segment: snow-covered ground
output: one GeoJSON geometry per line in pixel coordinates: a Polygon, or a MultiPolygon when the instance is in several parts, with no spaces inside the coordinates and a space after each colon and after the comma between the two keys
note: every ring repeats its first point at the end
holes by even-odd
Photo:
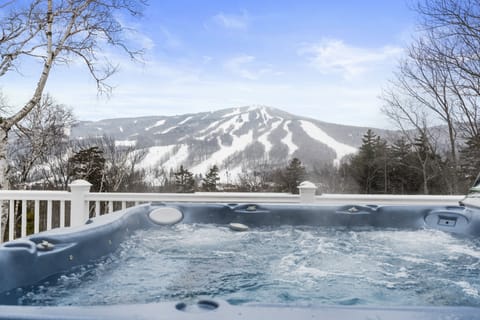
{"type": "Polygon", "coordinates": [[[334,165],[338,165],[340,160],[345,156],[349,154],[355,153],[358,149],[353,147],[337,141],[326,133],[321,129],[311,122],[302,120],[300,120],[301,127],[310,137],[326,145],[331,148],[335,151],[337,156],[334,161],[334,165]]]}
{"type": "MultiPolygon", "coordinates": [[[[223,163],[227,158],[237,152],[244,150],[249,144],[253,142],[253,132],[251,129],[248,133],[239,137],[233,135],[233,143],[229,146],[224,146],[219,150],[211,154],[210,158],[193,167],[191,170],[194,174],[205,174],[210,168],[212,166],[216,164],[219,165],[223,163]]],[[[217,139],[220,145],[220,138],[217,139]]]]}
{"type": "Polygon", "coordinates": [[[169,128],[167,128],[167,129],[160,132],[160,134],[165,134],[169,132],[178,127],[179,126],[174,125],[176,126],[173,126],[169,128]]]}
{"type": "Polygon", "coordinates": [[[176,169],[183,165],[186,160],[187,159],[189,154],[189,150],[188,145],[184,144],[181,144],[180,147],[176,153],[169,157],[167,161],[163,163],[163,167],[166,168],[174,168],[176,169]]]}
{"type": "Polygon", "coordinates": [[[287,135],[280,141],[289,147],[288,148],[288,154],[291,155],[298,149],[298,146],[294,144],[292,138],[293,134],[292,133],[288,127],[290,125],[291,121],[286,121],[284,124],[283,128],[287,133],[287,135]]]}
{"type": "Polygon", "coordinates": [[[160,161],[171,153],[175,146],[173,145],[169,145],[165,146],[157,146],[148,148],[147,154],[146,155],[139,165],[139,167],[147,169],[150,168],[157,166],[162,165],[162,164],[158,162],[160,161]]]}
{"type": "Polygon", "coordinates": [[[153,125],[148,127],[147,127],[143,130],[148,131],[150,130],[150,129],[164,125],[166,121],[167,120],[163,119],[158,121],[153,125]]]}
{"type": "MultiPolygon", "coordinates": [[[[323,129],[319,123],[265,106],[250,106],[196,114],[169,116],[152,118],[126,119],[125,122],[117,121],[112,125],[104,121],[86,123],[75,139],[79,139],[109,134],[118,137],[115,142],[116,146],[143,148],[148,145],[146,157],[140,162],[140,167],[146,169],[162,167],[166,170],[177,170],[181,164],[195,174],[206,174],[213,165],[219,166],[221,182],[234,181],[246,166],[257,161],[257,157],[262,155],[245,153],[247,147],[256,141],[264,146],[265,157],[271,154],[276,158],[271,160],[277,163],[290,158],[297,153],[302,154],[302,162],[317,161],[313,154],[309,156],[309,148],[331,148],[336,154],[333,164],[338,165],[341,158],[358,150],[354,147],[336,140],[337,134],[345,134],[345,126],[339,129],[333,126],[323,129]],[[315,140],[307,144],[302,141],[306,136],[292,129],[300,127],[307,136],[315,140]],[[200,158],[191,152],[198,150],[204,157],[200,158]],[[229,161],[236,153],[243,156],[229,161]],[[278,159],[280,153],[276,151],[285,152],[280,156],[286,159],[278,159]],[[232,141],[223,145],[222,141],[232,141]],[[205,146],[206,150],[198,149],[205,146]],[[132,127],[132,122],[138,124],[132,127]]],[[[360,128],[351,127],[350,136],[361,137],[360,128]]],[[[327,159],[317,159],[322,162],[327,159]]],[[[332,161],[331,156],[327,161],[332,161]]],[[[356,141],[352,138],[348,140],[356,141]]]]}
{"type": "Polygon", "coordinates": [[[282,122],[281,120],[277,118],[272,125],[271,129],[267,131],[257,138],[257,142],[258,141],[264,145],[265,150],[265,154],[267,154],[268,155],[271,150],[273,146],[271,142],[270,142],[268,138],[272,133],[275,130],[279,127],[282,122]]]}
{"type": "Polygon", "coordinates": [[[131,146],[135,146],[137,142],[136,140],[116,140],[115,142],[115,146],[123,146],[127,147],[131,146]]]}
{"type": "Polygon", "coordinates": [[[190,116],[186,118],[177,124],[182,125],[184,124],[193,118],[193,116],[190,116]]]}
{"type": "Polygon", "coordinates": [[[205,139],[205,138],[216,134],[228,132],[234,132],[243,126],[248,120],[248,113],[243,113],[239,113],[235,115],[229,119],[221,121],[217,121],[205,129],[198,132],[204,135],[195,136],[196,139],[205,139]]]}

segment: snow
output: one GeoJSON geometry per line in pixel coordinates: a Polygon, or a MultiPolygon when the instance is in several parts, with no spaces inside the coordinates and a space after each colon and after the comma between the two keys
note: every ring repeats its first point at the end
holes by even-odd
{"type": "Polygon", "coordinates": [[[272,148],[272,145],[270,141],[269,142],[268,137],[272,132],[273,131],[278,128],[282,121],[279,119],[275,119],[275,121],[272,125],[271,129],[266,132],[257,138],[257,141],[263,144],[265,148],[265,154],[266,152],[267,156],[272,148]]]}
{"type": "Polygon", "coordinates": [[[188,145],[184,144],[181,144],[180,147],[176,153],[172,156],[165,162],[161,165],[165,168],[172,168],[175,170],[181,166],[185,161],[187,158],[189,154],[188,145]]]}
{"type": "Polygon", "coordinates": [[[238,182],[238,178],[242,172],[242,170],[241,166],[237,166],[237,167],[227,169],[223,169],[219,171],[219,176],[221,184],[222,183],[234,183],[238,182]]]}
{"type": "MultiPolygon", "coordinates": [[[[221,121],[219,120],[217,121],[215,121],[208,126],[204,129],[203,129],[198,132],[200,134],[202,134],[210,130],[218,125],[221,121]]],[[[204,136],[197,136],[198,139],[202,139],[207,135],[202,135],[204,136]]]]}
{"type": "Polygon", "coordinates": [[[181,144],[179,149],[172,155],[173,149],[178,145],[157,146],[148,148],[147,154],[144,158],[139,165],[140,168],[146,168],[158,167],[160,166],[168,170],[171,168],[175,170],[181,165],[185,162],[189,154],[188,145],[184,144],[181,144]],[[162,163],[162,160],[166,160],[166,161],[162,163]]]}
{"type": "Polygon", "coordinates": [[[120,126],[119,129],[119,131],[123,133],[124,132],[123,127],[120,126]]]}
{"type": "Polygon", "coordinates": [[[115,146],[123,146],[127,147],[131,146],[135,146],[137,142],[136,140],[116,140],[115,142],[115,146]]]}
{"type": "Polygon", "coordinates": [[[210,116],[212,113],[213,112],[209,112],[205,114],[200,120],[203,120],[210,116]]]}
{"type": "Polygon", "coordinates": [[[164,119],[157,121],[155,124],[144,129],[145,131],[149,131],[151,129],[155,127],[158,127],[164,125],[164,124],[166,120],[164,119]]]}
{"type": "Polygon", "coordinates": [[[202,136],[197,136],[194,138],[200,139],[204,139],[204,138],[213,134],[217,133],[217,134],[225,132],[233,132],[243,126],[245,122],[248,122],[248,113],[243,113],[241,114],[237,114],[233,117],[227,120],[220,124],[219,125],[220,121],[217,121],[213,123],[209,127],[199,132],[201,133],[205,132],[209,129],[215,127],[217,128],[214,130],[202,136]],[[238,115],[240,115],[240,117],[241,121],[238,121],[238,115]]]}
{"type": "Polygon", "coordinates": [[[287,133],[287,135],[280,141],[284,144],[287,145],[288,149],[288,155],[292,155],[298,148],[299,147],[295,144],[293,142],[292,136],[293,136],[292,132],[289,130],[288,125],[292,122],[290,121],[286,121],[284,124],[283,128],[287,133]]]}
{"type": "Polygon", "coordinates": [[[240,114],[240,110],[241,109],[237,108],[232,111],[232,112],[222,116],[222,118],[226,118],[234,116],[240,114]]]}
{"type": "Polygon", "coordinates": [[[63,131],[64,131],[64,135],[68,137],[70,137],[71,133],[71,128],[72,127],[69,126],[65,127],[63,131]]]}
{"type": "Polygon", "coordinates": [[[161,134],[165,134],[171,131],[176,128],[178,127],[176,126],[172,126],[174,127],[171,127],[159,133],[161,134]]]}
{"type": "Polygon", "coordinates": [[[269,120],[273,118],[267,111],[266,107],[261,107],[260,110],[260,112],[264,120],[265,125],[269,120]]]}
{"type": "Polygon", "coordinates": [[[263,134],[257,138],[257,141],[263,144],[265,149],[265,153],[267,156],[272,148],[272,145],[268,139],[268,137],[271,132],[272,131],[267,131],[267,132],[263,134]]]}
{"type": "MultiPolygon", "coordinates": [[[[230,156],[237,152],[245,149],[249,144],[253,142],[253,132],[251,129],[248,133],[239,137],[233,135],[233,143],[229,146],[224,146],[219,150],[210,155],[209,159],[208,159],[193,167],[191,171],[196,174],[204,174],[214,165],[221,166],[222,162],[226,160],[230,156]]],[[[217,139],[220,145],[220,138],[217,139]]]]}
{"type": "Polygon", "coordinates": [[[193,116],[190,116],[188,117],[180,122],[179,121],[178,125],[182,125],[184,124],[193,118],[193,116]]]}
{"type": "Polygon", "coordinates": [[[168,145],[166,146],[159,146],[151,147],[146,150],[148,150],[146,155],[142,161],[140,162],[139,167],[144,168],[149,168],[154,167],[159,165],[158,161],[161,161],[164,157],[169,155],[175,146],[176,145],[168,145]]]}
{"type": "MultiPolygon", "coordinates": [[[[243,113],[240,116],[241,122],[248,122],[249,120],[249,113],[247,112],[243,113]]],[[[242,127],[240,126],[244,124],[243,123],[239,126],[240,127],[242,127]]],[[[234,118],[237,120],[238,120],[238,118],[234,118]]]]}
{"type": "Polygon", "coordinates": [[[312,123],[308,121],[300,120],[301,126],[305,133],[314,139],[326,145],[331,148],[335,151],[337,156],[334,161],[334,165],[338,165],[340,160],[345,156],[353,153],[357,152],[357,148],[342,143],[337,141],[322,130],[312,123]]]}

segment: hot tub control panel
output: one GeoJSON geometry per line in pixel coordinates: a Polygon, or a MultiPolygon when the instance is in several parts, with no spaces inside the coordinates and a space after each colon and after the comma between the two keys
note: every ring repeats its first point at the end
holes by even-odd
{"type": "Polygon", "coordinates": [[[466,232],[469,226],[470,222],[468,218],[464,215],[465,209],[460,207],[456,210],[447,211],[445,210],[434,210],[427,214],[425,218],[425,223],[430,227],[446,231],[460,233],[466,232]],[[460,212],[454,212],[458,210],[460,212]]]}

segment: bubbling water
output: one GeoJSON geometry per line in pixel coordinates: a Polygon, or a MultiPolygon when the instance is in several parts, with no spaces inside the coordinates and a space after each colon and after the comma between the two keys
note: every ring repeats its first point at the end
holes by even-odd
{"type": "Polygon", "coordinates": [[[480,306],[480,240],[461,238],[436,230],[391,230],[367,228],[356,229],[288,226],[277,228],[252,229],[247,232],[233,232],[224,226],[179,224],[171,227],[139,231],[124,242],[116,252],[96,263],[76,268],[72,272],[51,278],[46,283],[18,290],[18,305],[102,305],[144,303],[209,298],[224,299],[233,304],[254,303],[282,303],[305,305],[450,306],[480,306]]]}

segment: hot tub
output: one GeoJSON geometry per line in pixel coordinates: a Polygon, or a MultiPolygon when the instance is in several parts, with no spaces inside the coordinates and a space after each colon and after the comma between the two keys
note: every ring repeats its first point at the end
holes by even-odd
{"type": "Polygon", "coordinates": [[[475,201],[466,201],[460,206],[390,206],[269,204],[151,203],[88,220],[84,226],[44,232],[4,244],[0,249],[0,319],[262,319],[480,319],[480,210],[475,201]]]}

